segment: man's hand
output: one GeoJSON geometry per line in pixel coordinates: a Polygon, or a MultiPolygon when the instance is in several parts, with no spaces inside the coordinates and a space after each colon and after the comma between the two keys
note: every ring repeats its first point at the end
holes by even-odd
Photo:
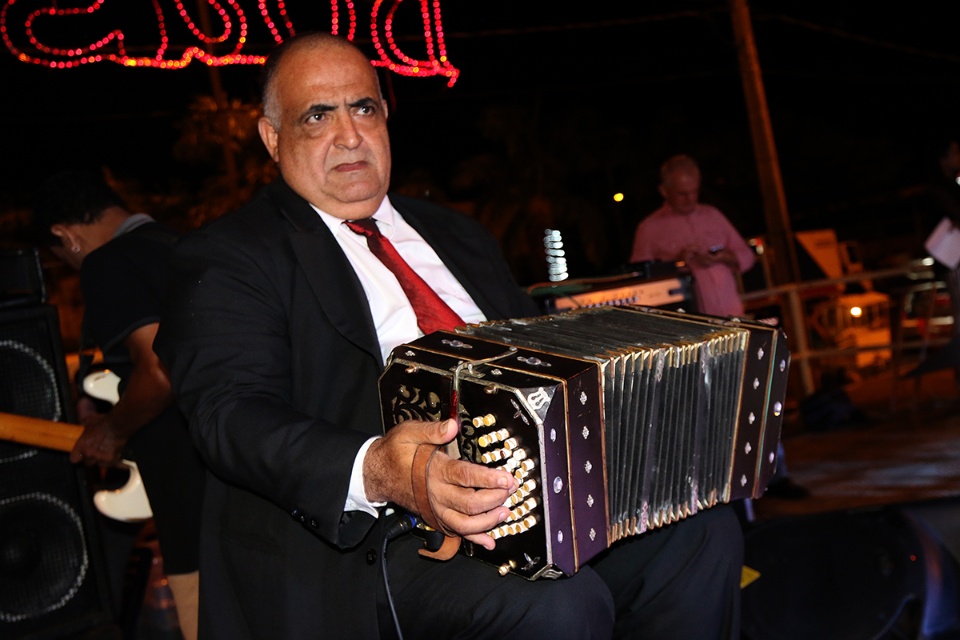
{"type": "Polygon", "coordinates": [[[735,252],[725,247],[723,247],[706,255],[705,258],[709,264],[715,264],[719,263],[728,266],[732,271],[739,272],[739,260],[735,252]]]}
{"type": "Polygon", "coordinates": [[[91,417],[84,426],[84,430],[70,454],[70,460],[74,463],[82,462],[89,466],[98,465],[102,467],[121,467],[121,457],[127,442],[127,438],[116,433],[109,420],[109,414],[98,414],[91,417]]]}
{"type": "Polygon", "coordinates": [[[736,254],[730,249],[723,247],[711,252],[701,252],[692,246],[686,248],[682,255],[682,259],[688,264],[693,267],[705,268],[717,264],[723,264],[735,271],[739,271],[739,261],[736,254]]]}
{"type": "MultiPolygon", "coordinates": [[[[495,540],[485,533],[505,520],[509,511],[503,504],[517,488],[517,481],[510,473],[450,457],[442,449],[436,453],[428,466],[427,491],[433,512],[446,528],[488,549],[494,548],[495,540]]],[[[414,456],[420,444],[443,445],[455,439],[459,427],[453,419],[441,422],[406,421],[388,430],[384,437],[374,442],[367,452],[363,467],[365,491],[369,500],[392,502],[417,513],[411,477],[414,456]]]]}

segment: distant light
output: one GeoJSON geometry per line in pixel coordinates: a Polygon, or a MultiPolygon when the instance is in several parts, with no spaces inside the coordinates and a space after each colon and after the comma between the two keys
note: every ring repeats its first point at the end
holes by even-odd
{"type": "Polygon", "coordinates": [[[858,306],[854,306],[850,308],[850,312],[851,316],[858,318],[862,316],[862,311],[861,307],[858,306]]]}
{"type": "Polygon", "coordinates": [[[618,192],[613,195],[613,200],[616,202],[621,202],[625,199],[623,193],[618,192]]]}

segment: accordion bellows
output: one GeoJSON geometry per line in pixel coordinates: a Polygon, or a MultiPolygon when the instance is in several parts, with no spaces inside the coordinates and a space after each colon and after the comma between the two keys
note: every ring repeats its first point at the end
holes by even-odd
{"type": "Polygon", "coordinates": [[[619,540],[662,527],[724,502],[762,496],[774,472],[787,384],[789,356],[783,331],[762,323],[627,305],[587,308],[538,317],[487,322],[435,333],[394,349],[379,383],[385,429],[408,419],[435,420],[458,414],[462,429],[450,454],[515,473],[521,486],[508,502],[512,518],[489,533],[498,540],[493,551],[464,542],[461,552],[528,579],[573,575],[582,565],[619,540]]]}

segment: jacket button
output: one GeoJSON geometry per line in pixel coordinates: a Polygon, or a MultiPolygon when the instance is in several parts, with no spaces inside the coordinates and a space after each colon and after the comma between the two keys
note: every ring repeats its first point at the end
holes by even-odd
{"type": "Polygon", "coordinates": [[[366,554],[366,561],[368,565],[372,565],[376,563],[378,556],[377,551],[373,549],[369,549],[366,554]]]}
{"type": "Polygon", "coordinates": [[[317,520],[313,518],[310,521],[310,526],[315,529],[318,528],[319,524],[317,520]]]}

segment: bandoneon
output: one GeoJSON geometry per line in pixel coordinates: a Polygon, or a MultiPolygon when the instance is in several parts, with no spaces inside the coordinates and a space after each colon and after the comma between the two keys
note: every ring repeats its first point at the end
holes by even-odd
{"type": "Polygon", "coordinates": [[[394,349],[379,383],[385,429],[408,419],[439,420],[458,415],[462,429],[447,452],[464,459],[514,472],[520,487],[509,500],[511,518],[488,533],[498,541],[494,550],[463,542],[461,552],[530,580],[572,575],[592,558],[621,539],[663,527],[721,503],[762,496],[774,471],[787,385],[789,356],[783,331],[766,324],[630,305],[579,309],[551,315],[467,325],[452,332],[436,332],[394,349]]]}

